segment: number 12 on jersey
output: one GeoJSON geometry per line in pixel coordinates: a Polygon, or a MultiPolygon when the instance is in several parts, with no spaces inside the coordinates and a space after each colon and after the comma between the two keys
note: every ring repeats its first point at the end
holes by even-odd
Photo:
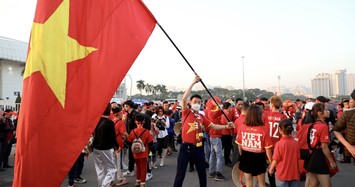
{"type": "Polygon", "coordinates": [[[270,137],[273,138],[279,138],[279,123],[277,122],[269,122],[270,127],[269,132],[270,130],[270,137]]]}

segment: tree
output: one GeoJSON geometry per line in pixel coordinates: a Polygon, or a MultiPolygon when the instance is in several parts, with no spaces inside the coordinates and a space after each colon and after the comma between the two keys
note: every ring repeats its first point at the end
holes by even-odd
{"type": "Polygon", "coordinates": [[[160,94],[161,89],[161,85],[159,84],[158,84],[154,86],[155,94],[160,94]]]}
{"type": "Polygon", "coordinates": [[[145,87],[144,80],[138,80],[137,82],[137,86],[136,84],[138,90],[140,91],[140,95],[142,96],[142,89],[143,91],[145,87]]]}
{"type": "Polygon", "coordinates": [[[148,82],[145,86],[145,89],[144,87],[146,94],[147,92],[148,97],[150,94],[151,92],[152,94],[152,90],[154,86],[149,84],[148,82]]]}
{"type": "Polygon", "coordinates": [[[160,90],[161,94],[166,95],[167,93],[167,89],[165,85],[160,85],[160,90]]]}

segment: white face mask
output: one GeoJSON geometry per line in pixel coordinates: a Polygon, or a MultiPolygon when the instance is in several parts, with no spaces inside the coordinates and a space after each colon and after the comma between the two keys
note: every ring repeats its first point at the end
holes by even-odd
{"type": "Polygon", "coordinates": [[[200,110],[201,105],[199,104],[192,104],[191,107],[193,110],[198,111],[200,110]]]}

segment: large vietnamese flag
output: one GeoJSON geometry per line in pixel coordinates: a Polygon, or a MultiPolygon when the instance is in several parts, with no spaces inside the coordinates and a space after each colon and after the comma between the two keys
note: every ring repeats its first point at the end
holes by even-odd
{"type": "Polygon", "coordinates": [[[156,21],[150,12],[140,0],[38,0],[31,35],[24,79],[23,96],[17,134],[17,140],[14,181],[13,186],[18,187],[23,186],[28,187],[47,186],[51,187],[60,186],[96,126],[99,119],[113,94],[149,38],[155,26],[156,21]]]}

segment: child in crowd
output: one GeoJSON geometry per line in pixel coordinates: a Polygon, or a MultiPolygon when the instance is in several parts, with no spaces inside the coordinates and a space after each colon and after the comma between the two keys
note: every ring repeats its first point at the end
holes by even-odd
{"type": "Polygon", "coordinates": [[[146,179],[147,166],[147,162],[149,147],[153,150],[153,137],[144,127],[143,129],[143,125],[145,122],[145,117],[141,114],[137,114],[135,117],[135,124],[138,126],[130,132],[130,134],[128,138],[128,142],[133,142],[138,136],[142,141],[144,145],[146,151],[138,153],[133,153],[134,158],[136,163],[136,181],[135,186],[138,187],[145,187],[146,179]]]}
{"type": "Polygon", "coordinates": [[[298,161],[300,160],[300,149],[298,144],[296,140],[292,137],[293,127],[292,121],[288,119],[283,119],[279,124],[279,131],[282,136],[282,138],[275,144],[273,156],[273,160],[269,169],[269,174],[273,174],[276,166],[276,179],[277,177],[276,185],[279,187],[298,187],[300,178],[299,175],[299,165],[298,161]]]}

